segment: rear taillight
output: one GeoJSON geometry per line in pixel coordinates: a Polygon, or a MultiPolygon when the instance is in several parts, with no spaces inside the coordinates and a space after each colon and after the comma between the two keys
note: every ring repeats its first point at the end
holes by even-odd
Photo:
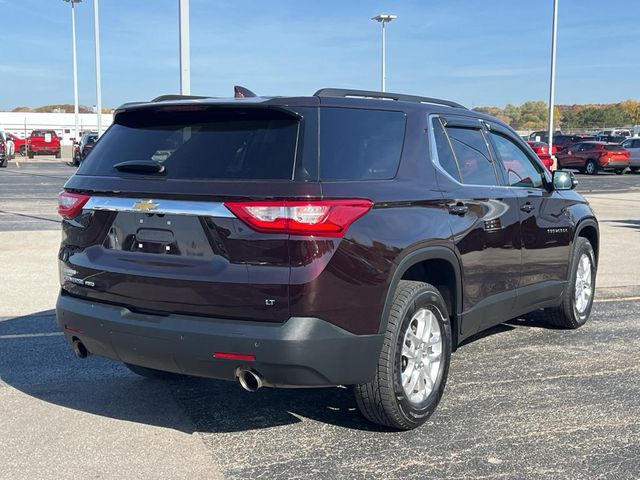
{"type": "Polygon", "coordinates": [[[226,207],[254,230],[266,233],[285,233],[293,235],[308,235],[330,237],[342,237],[351,224],[370,210],[373,204],[370,200],[350,199],[348,200],[299,201],[287,201],[225,202],[226,207]]]}
{"type": "Polygon", "coordinates": [[[82,194],[73,193],[65,191],[61,191],[58,196],[58,214],[64,218],[69,219],[76,217],[90,198],[90,196],[82,194]]]}

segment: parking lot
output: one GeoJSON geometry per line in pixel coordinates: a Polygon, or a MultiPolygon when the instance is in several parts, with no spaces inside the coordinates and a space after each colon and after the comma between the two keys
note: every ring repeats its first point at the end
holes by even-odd
{"type": "Polygon", "coordinates": [[[60,235],[55,196],[74,169],[51,157],[38,157],[0,170],[0,260],[3,266],[0,303],[0,479],[84,477],[89,478],[535,478],[638,478],[640,467],[640,327],[640,175],[579,175],[579,190],[589,199],[599,218],[602,238],[597,296],[590,322],[576,331],[553,330],[540,324],[535,315],[500,325],[461,347],[453,356],[448,386],[440,406],[425,426],[410,432],[388,431],[367,423],[359,414],[348,389],[286,390],[262,389],[250,395],[235,384],[196,378],[164,382],[139,378],[120,365],[93,356],[83,361],[76,359],[55,324],[54,306],[58,288],[56,256],[60,235]]]}

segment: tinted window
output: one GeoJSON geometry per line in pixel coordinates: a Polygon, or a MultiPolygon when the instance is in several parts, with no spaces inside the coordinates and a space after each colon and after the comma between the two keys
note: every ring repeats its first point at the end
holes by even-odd
{"type": "Polygon", "coordinates": [[[640,148],[640,140],[635,140],[634,139],[632,148],[640,148]]]}
{"type": "Polygon", "coordinates": [[[490,135],[498,158],[504,167],[507,174],[508,183],[510,186],[531,187],[538,188],[542,186],[542,175],[525,153],[513,142],[508,138],[498,134],[491,132],[490,135]]]}
{"type": "Polygon", "coordinates": [[[404,113],[391,111],[333,108],[322,108],[320,115],[320,180],[362,180],[391,179],[396,175],[402,151],[406,121],[404,113]]]}
{"type": "Polygon", "coordinates": [[[449,136],[462,176],[462,180],[465,184],[478,185],[497,185],[497,181],[495,171],[488,152],[481,130],[449,127],[446,130],[449,136]]]}
{"type": "Polygon", "coordinates": [[[57,137],[56,132],[54,131],[47,130],[43,130],[41,131],[33,131],[31,135],[31,136],[35,137],[39,137],[43,136],[50,135],[53,137],[57,137]]]}
{"type": "Polygon", "coordinates": [[[581,145],[579,144],[577,144],[572,146],[567,150],[570,152],[574,153],[578,152],[581,148],[581,145]]]}
{"type": "Polygon", "coordinates": [[[451,176],[460,182],[462,181],[458,167],[455,158],[452,153],[450,145],[440,120],[434,118],[433,123],[435,142],[438,158],[438,162],[443,169],[451,176]]]}
{"type": "Polygon", "coordinates": [[[620,145],[605,145],[604,148],[605,150],[610,151],[622,151],[625,149],[620,145]]]}
{"type": "MultiPolygon", "coordinates": [[[[202,107],[187,111],[169,107],[159,107],[154,110],[143,110],[124,112],[116,117],[116,122],[96,144],[87,162],[83,162],[77,173],[83,175],[120,175],[113,165],[124,161],[151,160],[162,163],[168,178],[201,179],[292,179],[299,120],[287,113],[271,109],[210,108],[202,107]]],[[[128,172],[122,175],[132,175],[128,172]]]]}

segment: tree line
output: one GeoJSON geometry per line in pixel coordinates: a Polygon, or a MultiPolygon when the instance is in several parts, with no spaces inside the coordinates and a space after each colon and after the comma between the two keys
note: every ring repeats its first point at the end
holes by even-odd
{"type": "MultiPolygon", "coordinates": [[[[554,109],[554,124],[556,129],[574,130],[610,127],[618,127],[636,125],[640,124],[640,101],[630,99],[611,104],[556,105],[554,109]]],[[[548,125],[548,107],[546,102],[540,101],[528,101],[520,105],[507,104],[504,108],[492,107],[477,107],[473,110],[491,115],[503,121],[516,130],[531,130],[546,129],[548,125]]]]}

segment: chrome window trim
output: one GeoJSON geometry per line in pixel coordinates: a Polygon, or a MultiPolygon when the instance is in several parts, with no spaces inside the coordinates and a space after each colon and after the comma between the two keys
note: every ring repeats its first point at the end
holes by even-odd
{"type": "Polygon", "coordinates": [[[164,200],[166,199],[155,200],[147,198],[92,196],[82,210],[126,212],[140,213],[163,214],[186,215],[231,218],[236,216],[220,202],[191,201],[175,200],[164,200]],[[135,204],[143,203],[152,206],[152,208],[136,208],[135,204]]]}
{"type": "MultiPolygon", "coordinates": [[[[440,165],[437,150],[433,125],[432,120],[441,118],[441,114],[430,114],[428,117],[428,127],[430,144],[429,148],[431,155],[431,161],[438,170],[458,186],[463,187],[472,187],[493,188],[515,190],[513,189],[522,190],[537,191],[546,192],[546,189],[538,187],[529,187],[505,185],[486,185],[462,183],[453,177],[440,165]]],[[[491,148],[488,150],[495,168],[495,159],[493,159],[493,153],[491,148]]],[[[478,119],[479,122],[484,123],[484,120],[478,119]]],[[[486,144],[487,141],[481,129],[486,144]]]]}

